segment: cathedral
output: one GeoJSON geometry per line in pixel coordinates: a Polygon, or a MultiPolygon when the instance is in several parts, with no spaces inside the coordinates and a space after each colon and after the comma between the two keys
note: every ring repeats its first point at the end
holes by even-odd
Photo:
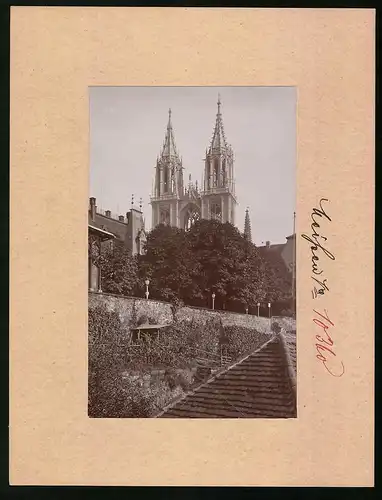
{"type": "Polygon", "coordinates": [[[162,149],[156,163],[153,191],[151,198],[152,212],[152,228],[161,223],[188,230],[197,219],[216,219],[220,221],[235,224],[235,212],[237,201],[235,194],[234,157],[231,145],[227,143],[223,126],[220,95],[217,104],[217,114],[212,139],[205,153],[204,166],[204,173],[201,184],[191,182],[191,175],[186,186],[184,182],[182,160],[176,147],[170,109],[166,134],[162,149]]]}

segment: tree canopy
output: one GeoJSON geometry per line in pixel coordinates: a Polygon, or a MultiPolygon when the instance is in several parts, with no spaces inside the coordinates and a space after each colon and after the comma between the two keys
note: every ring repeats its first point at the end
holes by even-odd
{"type": "Polygon", "coordinates": [[[274,288],[278,283],[280,273],[262,258],[256,246],[249,241],[230,223],[202,219],[198,221],[187,231],[163,225],[158,226],[147,236],[146,253],[140,260],[140,273],[151,280],[150,287],[150,297],[166,300],[171,300],[176,297],[191,305],[210,305],[212,293],[216,295],[215,304],[216,308],[238,309],[243,311],[245,307],[255,306],[257,302],[276,298],[277,292],[274,288]]]}
{"type": "Polygon", "coordinates": [[[106,244],[101,253],[100,260],[102,283],[102,288],[104,292],[125,295],[129,295],[133,294],[137,286],[139,276],[138,273],[138,263],[136,258],[131,256],[124,244],[116,240],[113,245],[106,244]]]}
{"type": "Polygon", "coordinates": [[[148,234],[145,247],[146,253],[138,257],[131,257],[122,244],[103,252],[101,259],[102,275],[102,287],[105,292],[127,295],[133,294],[143,296],[145,290],[144,283],[146,279],[150,280],[149,290],[151,298],[178,303],[179,301],[191,305],[211,307],[212,293],[215,293],[215,308],[244,312],[246,308],[253,310],[258,302],[285,302],[290,299],[291,284],[289,275],[281,256],[271,252],[260,252],[258,248],[240,233],[236,227],[229,223],[203,219],[198,221],[187,231],[162,224],[157,226],[148,234]]]}
{"type": "Polygon", "coordinates": [[[197,277],[200,272],[200,268],[190,245],[190,242],[186,232],[180,229],[161,224],[155,228],[147,235],[146,250],[146,254],[140,258],[140,275],[142,280],[146,278],[150,278],[150,297],[165,300],[174,301],[198,296],[197,277]]]}

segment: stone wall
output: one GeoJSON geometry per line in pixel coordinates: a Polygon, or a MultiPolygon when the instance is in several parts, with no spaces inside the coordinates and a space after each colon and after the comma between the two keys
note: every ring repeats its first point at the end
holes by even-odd
{"type": "Polygon", "coordinates": [[[128,327],[133,315],[133,308],[135,307],[136,318],[138,319],[143,315],[149,318],[155,318],[155,321],[160,324],[169,324],[173,322],[173,316],[171,308],[171,304],[153,300],[147,300],[142,298],[126,297],[103,293],[99,293],[89,292],[89,307],[93,308],[104,305],[111,312],[117,312],[123,325],[128,327]]]}
{"type": "MultiPolygon", "coordinates": [[[[133,308],[135,307],[136,319],[143,315],[154,320],[160,324],[171,324],[174,320],[171,303],[154,300],[147,300],[142,298],[126,297],[102,293],[89,292],[89,307],[94,308],[100,305],[105,305],[109,311],[114,311],[118,313],[122,323],[128,328],[133,315],[133,308]]],[[[220,318],[224,326],[241,326],[255,329],[262,333],[268,333],[270,330],[269,319],[252,315],[221,311],[215,311],[208,309],[186,306],[179,309],[176,313],[176,321],[195,321],[202,324],[212,318],[220,318]]],[[[277,321],[281,327],[287,330],[295,330],[296,326],[296,322],[293,318],[281,317],[275,317],[272,321],[277,321]]]]}

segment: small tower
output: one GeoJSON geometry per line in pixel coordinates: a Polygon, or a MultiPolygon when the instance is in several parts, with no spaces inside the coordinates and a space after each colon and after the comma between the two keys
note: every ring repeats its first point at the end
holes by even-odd
{"type": "Polygon", "coordinates": [[[251,226],[249,214],[249,209],[248,206],[245,212],[244,234],[244,237],[250,242],[252,242],[251,231],[251,226]]]}
{"type": "Polygon", "coordinates": [[[202,218],[211,219],[216,219],[225,222],[235,223],[235,208],[237,203],[235,195],[234,166],[234,155],[231,147],[227,142],[224,131],[221,109],[221,101],[219,94],[217,105],[218,106],[212,139],[209,147],[206,151],[203,185],[202,202],[202,218]]]}
{"type": "Polygon", "coordinates": [[[179,210],[178,203],[184,192],[182,161],[176,148],[171,116],[171,109],[169,109],[168,123],[165,137],[162,149],[156,163],[154,187],[151,199],[152,211],[152,219],[153,227],[162,223],[174,226],[179,226],[179,210]]]}

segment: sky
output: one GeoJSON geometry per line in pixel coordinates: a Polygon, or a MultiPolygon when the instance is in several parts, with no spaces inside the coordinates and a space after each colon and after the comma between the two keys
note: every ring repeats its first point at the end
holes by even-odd
{"type": "Polygon", "coordinates": [[[296,87],[90,87],[90,196],[96,197],[98,207],[121,216],[130,210],[132,195],[137,206],[141,197],[146,229],[151,230],[151,210],[150,201],[157,157],[164,141],[168,119],[168,109],[172,109],[172,122],[177,149],[183,160],[185,186],[188,182],[189,174],[201,185],[205,152],[211,140],[216,118],[218,93],[221,99],[221,109],[226,139],[232,146],[235,158],[234,169],[238,204],[236,208],[236,224],[241,232],[244,227],[245,209],[249,208],[253,243],[260,245],[266,242],[281,243],[293,232],[293,213],[295,209],[296,185],[296,87]]]}

